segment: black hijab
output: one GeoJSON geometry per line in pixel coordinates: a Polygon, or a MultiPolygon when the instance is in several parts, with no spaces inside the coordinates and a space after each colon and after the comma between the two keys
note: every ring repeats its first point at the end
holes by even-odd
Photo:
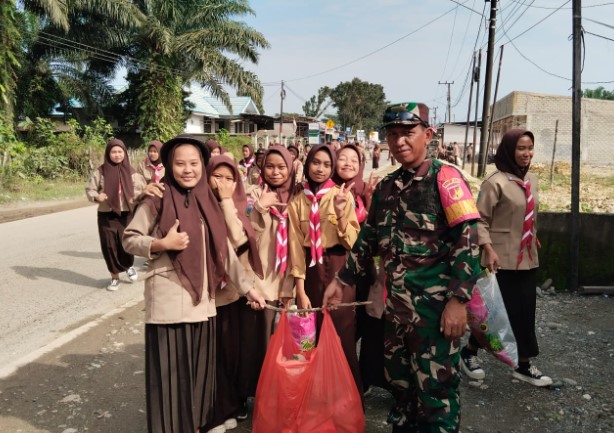
{"type": "Polygon", "coordinates": [[[528,136],[534,144],[534,137],[533,133],[525,129],[511,129],[505,133],[497,150],[494,159],[495,164],[498,170],[502,172],[511,173],[523,180],[529,168],[529,164],[525,167],[521,167],[516,163],[515,154],[517,144],[519,139],[523,136],[528,136]]]}

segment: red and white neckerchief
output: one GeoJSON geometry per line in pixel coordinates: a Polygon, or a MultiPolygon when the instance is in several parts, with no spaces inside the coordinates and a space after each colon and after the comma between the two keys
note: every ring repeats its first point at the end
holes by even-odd
{"type": "Polygon", "coordinates": [[[288,245],[288,214],[287,209],[281,212],[273,206],[268,209],[272,215],[278,219],[278,224],[276,232],[276,257],[275,270],[281,275],[283,275],[287,267],[288,245]]]}
{"type": "Polygon", "coordinates": [[[312,259],[310,263],[309,267],[315,266],[316,262],[322,264],[323,262],[323,252],[321,238],[320,218],[319,209],[319,200],[336,184],[330,179],[321,185],[320,190],[314,195],[309,186],[309,182],[305,182],[304,193],[307,198],[311,201],[311,205],[309,217],[309,222],[310,228],[309,232],[311,244],[311,255],[312,259]]]}
{"type": "Polygon", "coordinates": [[[255,162],[255,156],[253,156],[247,161],[244,160],[246,159],[241,160],[240,165],[242,165],[245,169],[246,170],[250,168],[255,162]]]}
{"type": "Polygon", "coordinates": [[[367,216],[367,210],[360,196],[356,195],[355,198],[355,211],[357,218],[359,224],[360,224],[366,220],[367,216]]]}
{"type": "Polygon", "coordinates": [[[163,164],[161,163],[154,165],[149,158],[145,158],[145,166],[152,170],[153,174],[152,173],[152,178],[155,183],[159,183],[162,176],[161,177],[161,172],[164,168],[163,164]]]}
{"type": "MultiPolygon", "coordinates": [[[[525,181],[517,180],[519,179],[509,178],[518,184],[525,192],[526,202],[525,214],[521,242],[520,249],[517,261],[517,269],[522,261],[525,247],[528,252],[529,258],[532,259],[531,252],[533,237],[533,231],[535,216],[535,205],[529,179],[525,181]]],[[[536,237],[536,243],[539,248],[540,246],[539,241],[536,237]]]]}

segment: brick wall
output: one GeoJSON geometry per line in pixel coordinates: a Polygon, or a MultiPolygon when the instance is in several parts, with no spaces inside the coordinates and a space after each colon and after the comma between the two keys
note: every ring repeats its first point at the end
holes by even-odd
{"type": "MultiPolygon", "coordinates": [[[[513,127],[524,127],[532,131],[535,135],[536,147],[534,162],[550,163],[552,157],[556,121],[559,119],[555,158],[556,161],[571,161],[572,126],[572,108],[571,97],[522,92],[513,92],[497,102],[493,118],[493,143],[498,143],[503,133],[513,127]]],[[[581,162],[592,165],[614,165],[614,153],[612,149],[614,145],[614,101],[591,99],[582,99],[581,162]]]]}

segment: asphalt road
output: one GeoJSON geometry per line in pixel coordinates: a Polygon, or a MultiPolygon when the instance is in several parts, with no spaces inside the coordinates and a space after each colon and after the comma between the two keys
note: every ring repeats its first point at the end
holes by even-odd
{"type": "MultiPolygon", "coordinates": [[[[116,292],[107,292],[105,288],[110,278],[100,251],[97,229],[95,205],[83,208],[0,224],[0,348],[0,366],[6,366],[48,344],[75,327],[94,319],[134,299],[142,298],[143,282],[131,284],[123,273],[120,289],[116,292]]],[[[144,260],[137,258],[135,264],[142,264],[144,260]]]]}

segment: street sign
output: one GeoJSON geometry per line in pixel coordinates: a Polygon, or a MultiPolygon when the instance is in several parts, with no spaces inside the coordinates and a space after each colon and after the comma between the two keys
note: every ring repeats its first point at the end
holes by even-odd
{"type": "Polygon", "coordinates": [[[328,120],[326,123],[327,128],[332,128],[336,125],[335,124],[332,120],[328,120]]]}
{"type": "Polygon", "coordinates": [[[345,129],[346,134],[350,134],[351,132],[351,127],[346,127],[346,131],[345,129]]]}

